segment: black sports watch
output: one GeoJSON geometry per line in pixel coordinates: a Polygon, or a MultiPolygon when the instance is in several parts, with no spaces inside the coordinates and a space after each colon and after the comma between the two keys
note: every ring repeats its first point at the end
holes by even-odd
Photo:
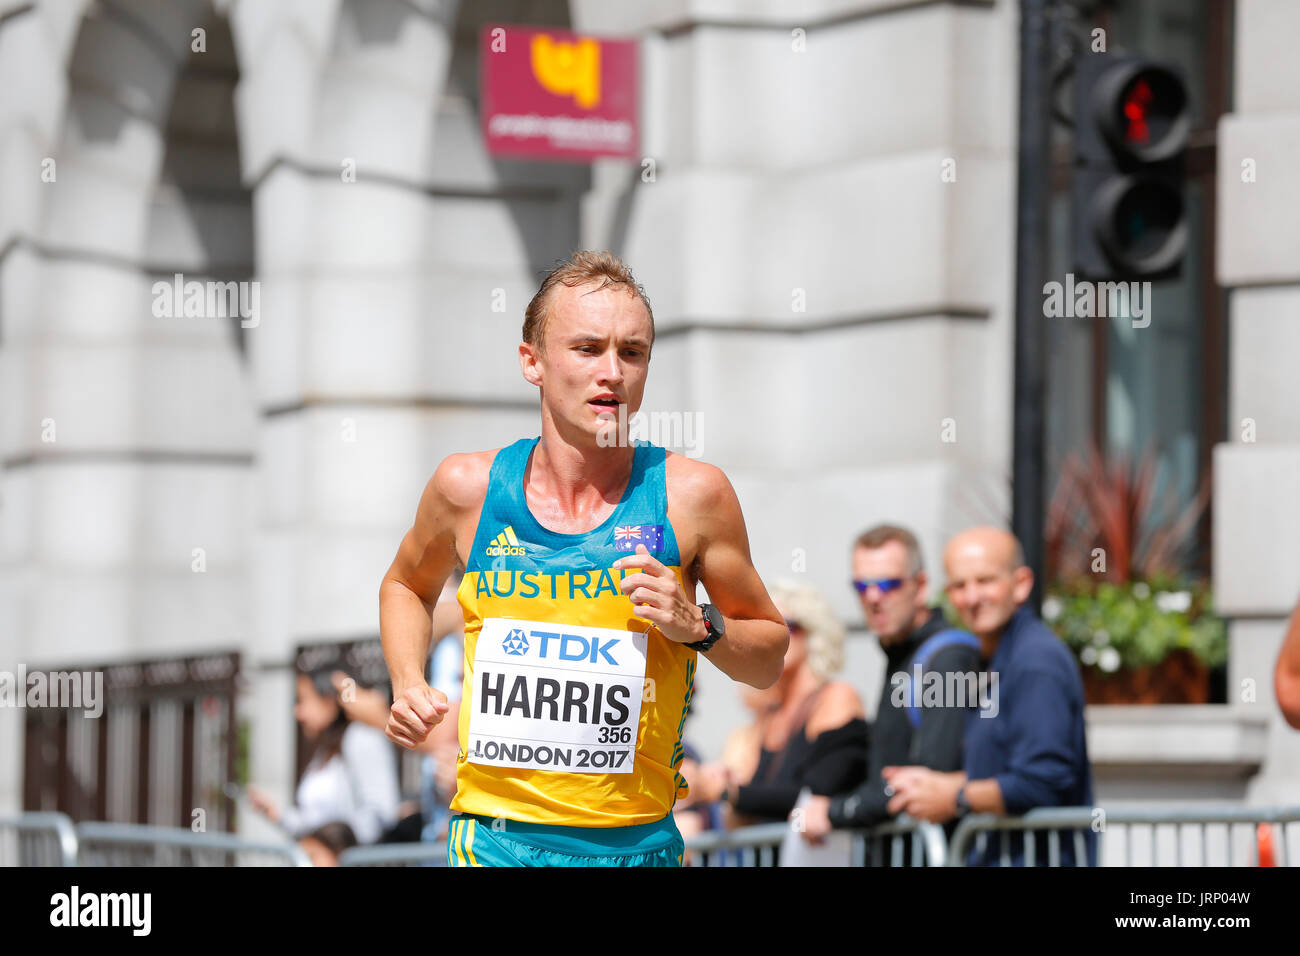
{"type": "Polygon", "coordinates": [[[699,604],[708,637],[703,640],[686,644],[684,645],[702,652],[708,652],[725,634],[725,622],[722,614],[713,604],[699,604]]]}
{"type": "Polygon", "coordinates": [[[956,810],[955,819],[960,820],[972,812],[972,808],[966,795],[966,784],[963,784],[956,795],[955,802],[956,810]]]}

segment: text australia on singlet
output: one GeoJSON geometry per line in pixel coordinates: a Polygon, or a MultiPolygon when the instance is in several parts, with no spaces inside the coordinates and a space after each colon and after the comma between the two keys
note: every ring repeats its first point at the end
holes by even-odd
{"type": "MultiPolygon", "coordinates": [[[[646,670],[647,634],[640,632],[511,618],[486,617],[476,641],[467,758],[470,762],[503,767],[597,773],[632,773],[646,670]]],[[[581,582],[575,592],[582,595],[589,585],[587,572],[571,572],[565,586],[581,582]]],[[[497,572],[480,572],[490,590],[497,572]]],[[[512,572],[499,572],[499,578],[514,577],[512,572]]]]}

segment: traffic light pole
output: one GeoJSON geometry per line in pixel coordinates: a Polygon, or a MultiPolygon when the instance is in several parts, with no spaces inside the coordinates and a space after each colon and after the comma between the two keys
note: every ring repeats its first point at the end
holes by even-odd
{"type": "Polygon", "coordinates": [[[1050,62],[1050,0],[1020,0],[1020,42],[1014,378],[1012,506],[1012,530],[1023,546],[1026,563],[1034,573],[1034,588],[1028,603],[1040,612],[1044,585],[1045,457],[1044,453],[1045,381],[1045,338],[1043,298],[1048,240],[1048,206],[1050,198],[1050,62]]]}

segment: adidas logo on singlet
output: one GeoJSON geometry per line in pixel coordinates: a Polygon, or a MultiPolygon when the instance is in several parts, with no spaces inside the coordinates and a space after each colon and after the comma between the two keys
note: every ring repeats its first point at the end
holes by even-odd
{"type": "Polygon", "coordinates": [[[512,526],[508,526],[495,537],[490,545],[486,547],[485,551],[488,556],[505,556],[510,555],[521,556],[526,554],[525,548],[521,545],[516,536],[512,526]]]}

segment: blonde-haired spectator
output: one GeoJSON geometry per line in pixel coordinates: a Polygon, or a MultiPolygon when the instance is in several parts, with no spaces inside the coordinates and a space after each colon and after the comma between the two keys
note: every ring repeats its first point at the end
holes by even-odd
{"type": "Polygon", "coordinates": [[[806,636],[808,667],[819,680],[828,681],[842,670],[844,665],[846,630],[833,612],[825,597],[816,589],[786,581],[777,581],[770,592],[774,602],[784,613],[787,619],[800,624],[806,636]]]}
{"type": "Polygon", "coordinates": [[[792,634],[781,678],[768,691],[747,694],[746,704],[755,715],[753,723],[736,731],[726,745],[726,760],[700,767],[692,790],[699,801],[721,800],[729,807],[733,823],[786,819],[804,787],[819,795],[830,795],[857,786],[866,775],[867,729],[862,701],[852,685],[831,678],[843,668],[845,631],[823,596],[814,588],[779,581],[769,592],[792,634]]]}

